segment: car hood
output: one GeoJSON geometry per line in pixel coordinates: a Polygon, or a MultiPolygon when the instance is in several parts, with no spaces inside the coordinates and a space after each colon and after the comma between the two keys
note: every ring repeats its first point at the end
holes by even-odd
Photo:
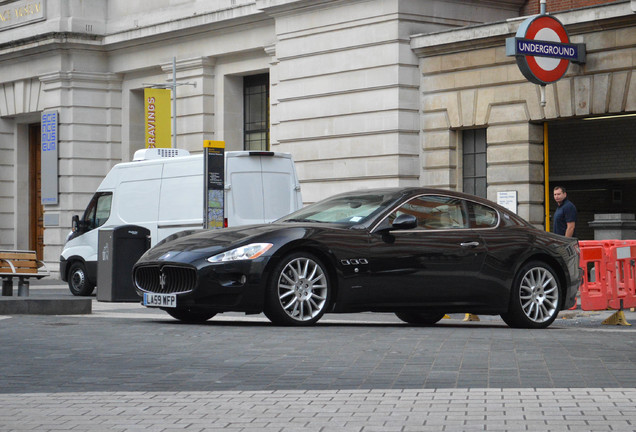
{"type": "Polygon", "coordinates": [[[167,261],[190,262],[203,257],[207,258],[221,252],[253,242],[267,242],[276,244],[273,250],[278,248],[282,242],[276,240],[284,238],[288,239],[292,237],[299,238],[305,236],[313,224],[278,223],[251,225],[211,230],[205,230],[158,244],[146,252],[138,262],[159,261],[167,261]]]}

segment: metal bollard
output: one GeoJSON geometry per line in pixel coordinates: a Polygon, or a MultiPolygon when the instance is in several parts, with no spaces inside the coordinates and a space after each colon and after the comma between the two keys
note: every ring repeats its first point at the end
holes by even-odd
{"type": "Polygon", "coordinates": [[[26,280],[21,277],[19,278],[18,287],[18,297],[28,297],[29,295],[29,281],[28,279],[26,280]]]}
{"type": "Polygon", "coordinates": [[[13,285],[12,278],[2,278],[2,296],[13,296],[13,285]]]}

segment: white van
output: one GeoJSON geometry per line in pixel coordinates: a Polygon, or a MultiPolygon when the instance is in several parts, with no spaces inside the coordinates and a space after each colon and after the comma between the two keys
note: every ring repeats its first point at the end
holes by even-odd
{"type": "MultiPolygon", "coordinates": [[[[68,283],[70,291],[75,295],[91,295],[96,284],[98,237],[98,230],[131,224],[142,226],[150,230],[151,246],[177,231],[203,229],[203,186],[203,155],[190,156],[185,150],[162,149],[140,150],[135,155],[135,161],[115,165],[101,183],[82,216],[73,216],[73,230],[69,235],[60,258],[60,278],[68,283]]],[[[225,153],[225,225],[232,226],[270,222],[302,207],[302,200],[294,163],[290,154],[275,152],[230,151],[225,153]]]]}

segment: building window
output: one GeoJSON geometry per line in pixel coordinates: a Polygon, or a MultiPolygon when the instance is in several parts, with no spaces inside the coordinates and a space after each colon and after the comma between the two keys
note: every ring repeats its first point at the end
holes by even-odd
{"type": "Polygon", "coordinates": [[[486,173],[487,169],[486,136],[486,129],[463,130],[462,138],[463,192],[486,198],[487,198],[487,177],[486,173]]]}
{"type": "Polygon", "coordinates": [[[269,74],[262,74],[260,75],[248,76],[244,77],[244,150],[261,150],[265,151],[269,150],[269,74]]]}

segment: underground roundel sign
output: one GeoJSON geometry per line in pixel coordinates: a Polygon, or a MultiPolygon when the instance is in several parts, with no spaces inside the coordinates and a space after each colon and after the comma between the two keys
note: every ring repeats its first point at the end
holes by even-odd
{"type": "Polygon", "coordinates": [[[559,20],[549,15],[538,15],[527,19],[520,25],[515,37],[506,39],[506,55],[515,56],[519,69],[528,80],[536,84],[544,85],[558,81],[566,72],[570,62],[585,63],[585,44],[571,44],[566,30],[559,20]]]}

